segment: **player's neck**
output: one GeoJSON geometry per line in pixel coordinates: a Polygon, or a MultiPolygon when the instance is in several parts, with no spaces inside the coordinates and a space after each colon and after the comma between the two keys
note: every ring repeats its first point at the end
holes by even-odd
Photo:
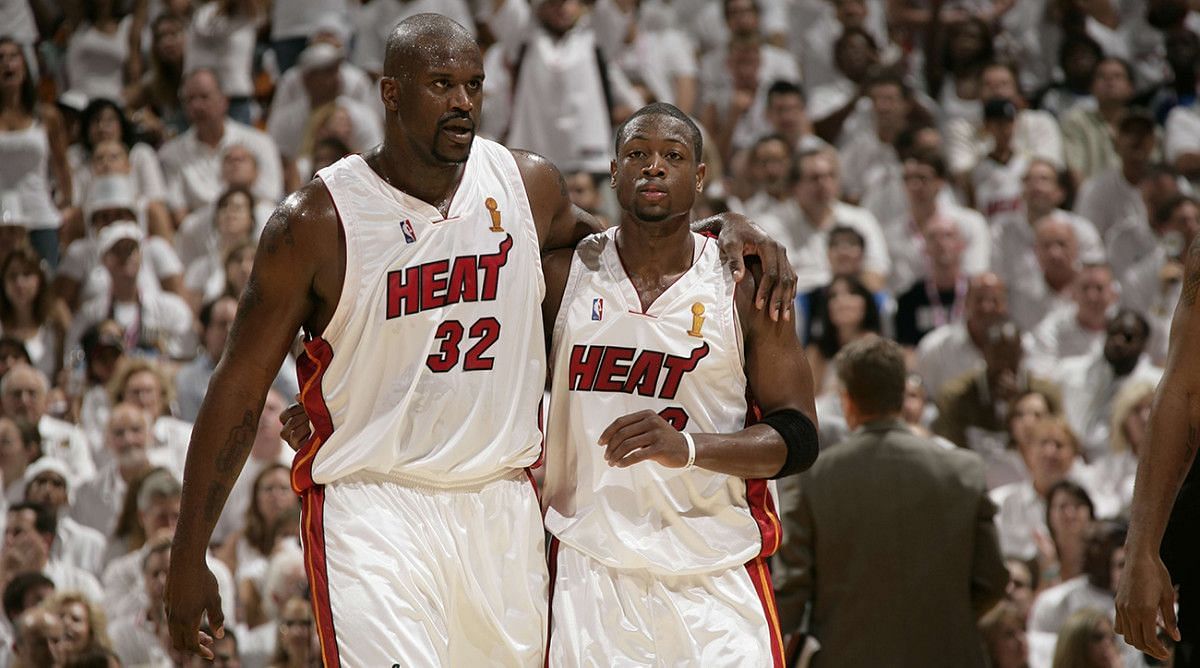
{"type": "Polygon", "coordinates": [[[465,171],[466,163],[450,163],[432,164],[407,151],[403,141],[394,141],[371,152],[365,158],[371,168],[391,186],[411,196],[421,200],[439,209],[444,215],[465,171]],[[402,165],[421,165],[421,169],[403,168],[402,165]]]}
{"type": "Polygon", "coordinates": [[[683,215],[671,220],[653,223],[639,221],[624,213],[617,234],[617,242],[624,267],[631,278],[677,276],[688,270],[692,266],[694,245],[689,225],[691,217],[683,215]]]}

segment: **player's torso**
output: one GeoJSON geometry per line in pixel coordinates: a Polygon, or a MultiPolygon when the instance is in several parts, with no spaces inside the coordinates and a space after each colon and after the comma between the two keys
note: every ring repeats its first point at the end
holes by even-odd
{"type": "Polygon", "coordinates": [[[694,265],[644,312],[633,284],[628,279],[616,249],[614,229],[585,241],[576,253],[555,328],[553,347],[554,366],[550,413],[547,428],[546,527],[560,539],[614,568],[641,568],[674,573],[703,571],[746,562],[763,547],[759,530],[747,504],[747,481],[696,468],[686,471],[648,462],[622,469],[608,466],[597,440],[606,427],[621,416],[647,409],[657,412],[678,429],[696,433],[730,433],[744,428],[747,406],[741,336],[733,301],[734,282],[719,260],[715,241],[695,235],[694,265]]]}
{"type": "Polygon", "coordinates": [[[319,173],[333,198],[346,235],[346,274],[338,306],[321,339],[330,348],[319,378],[321,393],[334,430],[314,460],[314,478],[318,483],[364,469],[437,485],[470,484],[512,468],[527,466],[537,458],[540,440],[536,417],[546,370],[539,305],[544,289],[536,229],[515,161],[503,146],[477,139],[445,219],[436,209],[389,186],[359,156],[351,156],[319,173]]]}

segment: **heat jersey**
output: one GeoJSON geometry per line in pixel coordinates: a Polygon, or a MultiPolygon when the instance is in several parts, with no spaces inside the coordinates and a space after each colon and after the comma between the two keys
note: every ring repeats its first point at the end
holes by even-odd
{"type": "Polygon", "coordinates": [[[359,472],[382,474],[399,482],[445,488],[474,486],[533,464],[540,454],[539,407],[545,380],[545,357],[539,306],[544,290],[537,233],[524,186],[514,158],[504,146],[477,137],[446,218],[433,206],[395,189],[374,172],[360,155],[350,155],[317,173],[332,196],[346,237],[346,274],[339,303],[322,337],[309,341],[299,367],[303,401],[317,436],[296,458],[292,485],[299,491],[359,472]]]}
{"type": "Polygon", "coordinates": [[[695,234],[694,265],[645,311],[621,263],[614,228],[582,241],[573,259],[552,340],[553,381],[547,426],[546,473],[543,501],[546,528],[562,542],[613,568],[637,568],[675,576],[738,566],[776,550],[781,534],[767,481],[747,480],[698,468],[683,470],[645,462],[626,468],[609,467],[597,438],[616,418],[645,409],[655,410],[679,430],[698,433],[733,433],[745,427],[748,409],[740,327],[734,304],[734,280],[720,260],[716,241],[695,234]]]}

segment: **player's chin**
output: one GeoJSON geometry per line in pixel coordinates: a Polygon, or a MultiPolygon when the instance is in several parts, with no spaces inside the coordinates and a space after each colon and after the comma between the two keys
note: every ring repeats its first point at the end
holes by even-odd
{"type": "Polygon", "coordinates": [[[449,142],[440,142],[434,146],[433,152],[433,156],[438,160],[445,163],[458,164],[466,162],[468,160],[471,148],[470,144],[462,145],[449,142]]]}
{"type": "Polygon", "coordinates": [[[648,204],[640,203],[634,206],[634,213],[637,219],[643,222],[650,223],[659,223],[667,220],[677,214],[671,211],[669,207],[655,204],[648,204]]]}

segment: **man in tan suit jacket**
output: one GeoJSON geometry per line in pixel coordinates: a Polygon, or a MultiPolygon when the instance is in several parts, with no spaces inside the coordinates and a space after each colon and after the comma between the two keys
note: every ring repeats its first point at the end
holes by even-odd
{"type": "Polygon", "coordinates": [[[850,668],[954,666],[984,666],[985,654],[975,621],[1003,598],[1009,577],[1001,555],[993,519],[996,509],[986,494],[983,462],[975,452],[946,449],[913,434],[899,418],[906,376],[902,349],[893,342],[875,337],[848,344],[836,360],[846,418],[853,433],[846,441],[823,452],[814,467],[780,489],[785,539],[774,570],[783,632],[798,632],[807,612],[807,633],[821,645],[811,665],[850,668]]]}

